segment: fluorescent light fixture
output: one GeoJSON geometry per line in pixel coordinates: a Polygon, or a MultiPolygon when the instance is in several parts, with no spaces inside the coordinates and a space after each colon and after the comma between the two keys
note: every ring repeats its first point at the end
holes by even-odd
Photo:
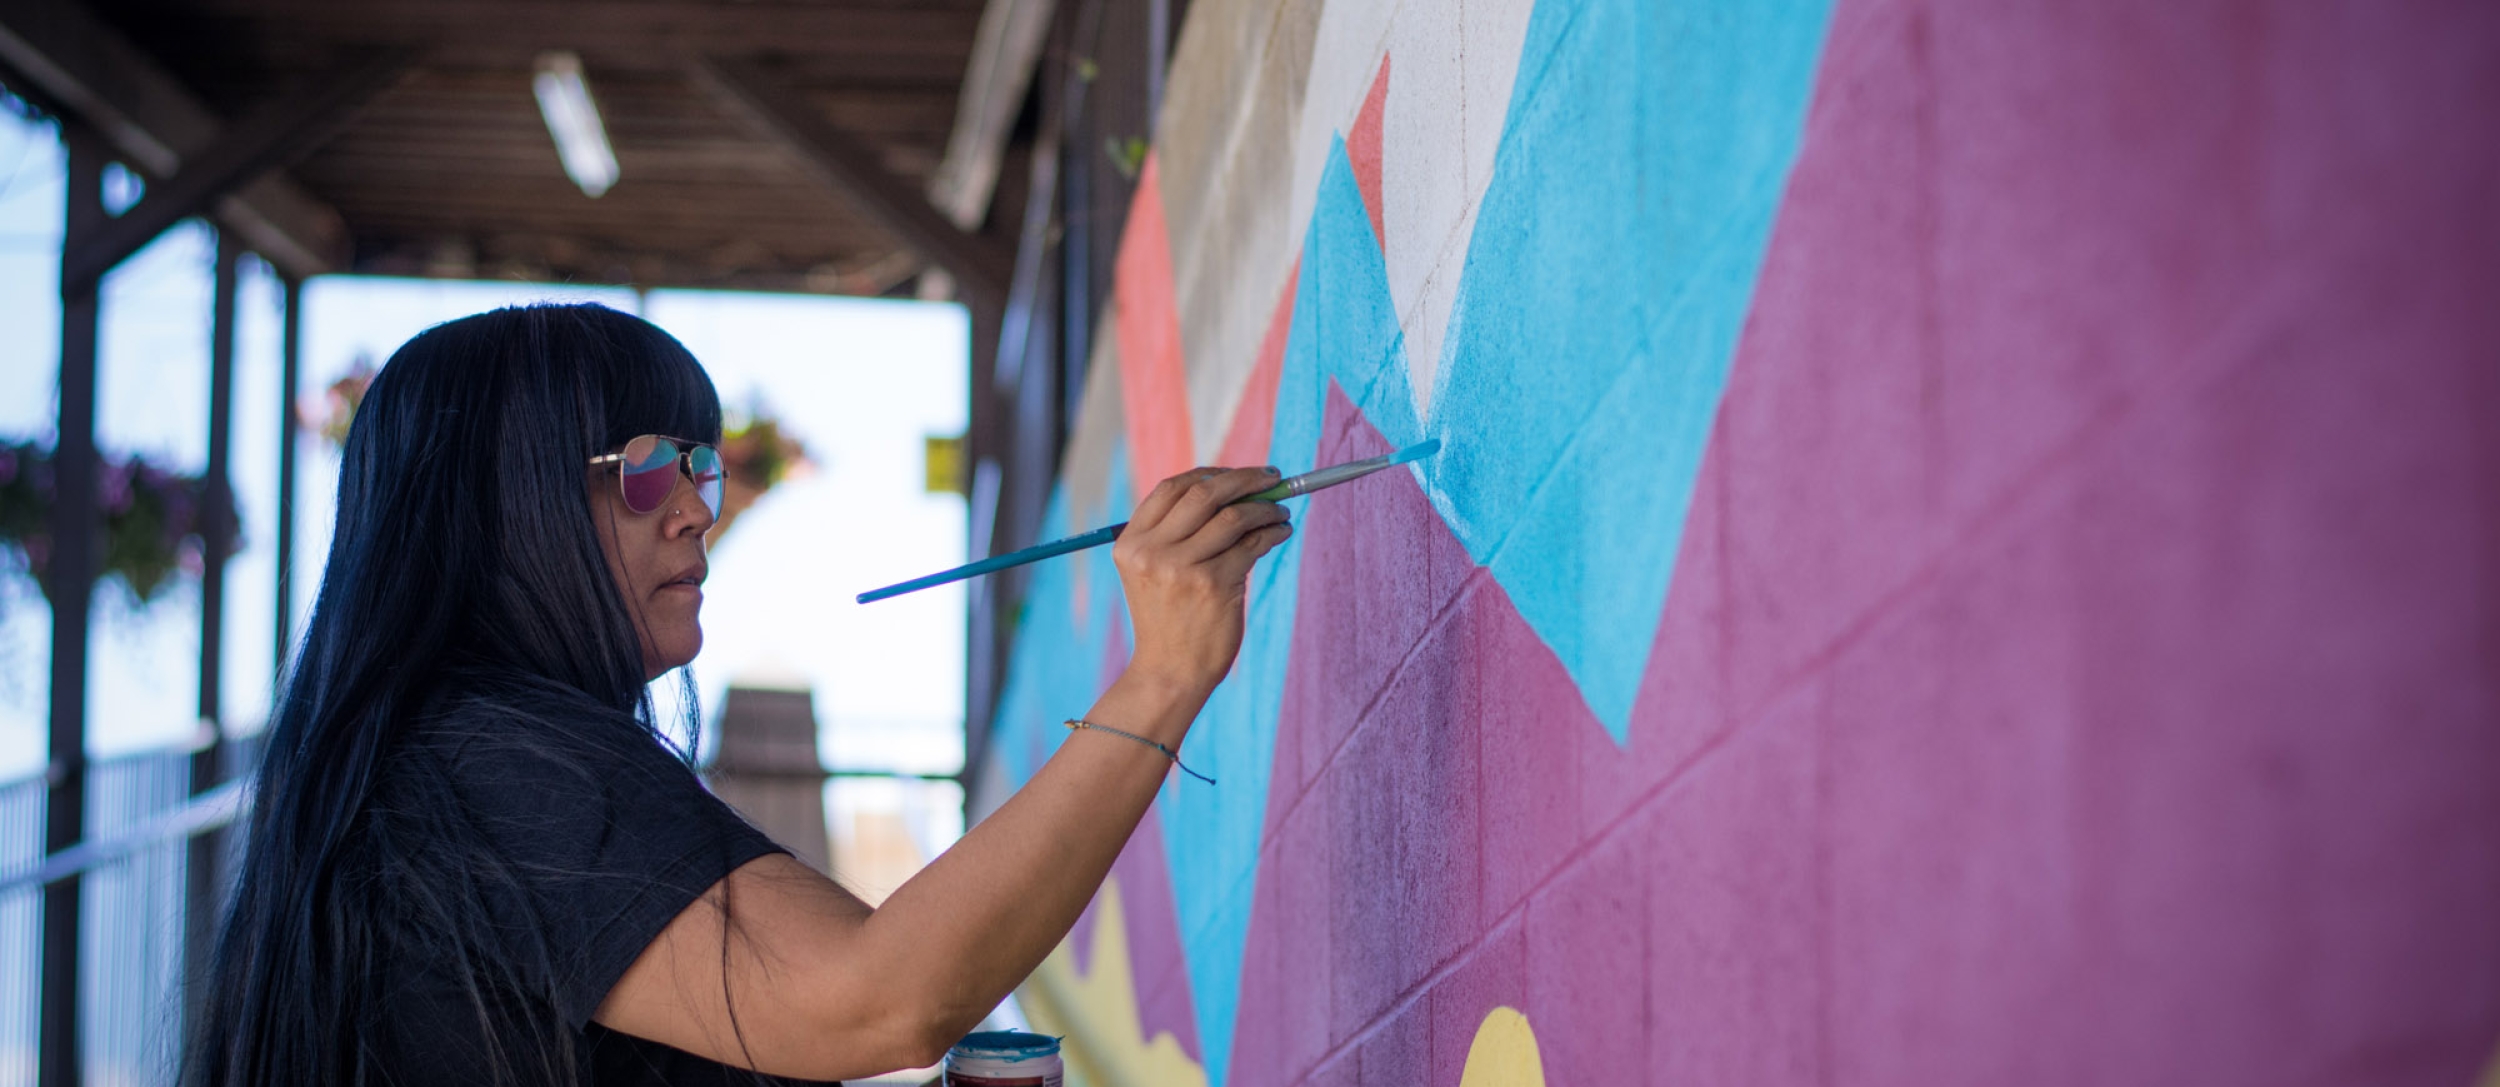
{"type": "Polygon", "coordinates": [[[595,198],[605,193],[619,178],[619,170],[583,72],[580,56],[570,51],[548,51],[536,57],[534,85],[535,94],[565,170],[586,195],[595,198]]]}

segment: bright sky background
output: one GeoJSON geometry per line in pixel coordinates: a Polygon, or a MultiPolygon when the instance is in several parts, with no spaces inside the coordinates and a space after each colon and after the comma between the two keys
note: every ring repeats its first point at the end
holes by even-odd
{"type": "MultiPolygon", "coordinates": [[[[546,299],[595,301],[642,314],[677,335],[705,363],[730,408],[766,405],[808,449],[813,469],[787,481],[744,514],[714,554],[705,612],[707,647],[692,670],[708,709],[731,681],[812,688],[829,766],[948,773],[960,767],[964,646],[961,585],[860,607],[854,593],[964,561],[965,511],[959,496],[924,494],[923,437],[965,429],[967,320],[957,305],[795,296],[546,286],[329,276],[307,283],[301,382],[294,399],[317,418],[324,388],[364,356],[380,362],[411,335],[435,323],[501,305],[546,299]]],[[[137,453],[189,472],[205,464],[211,233],[196,222],[174,230],[112,273],[104,285],[98,440],[111,455],[137,453]]],[[[275,481],[279,424],[279,287],[265,269],[250,264],[241,291],[232,477],[244,515],[243,548],[228,569],[225,712],[231,727],[252,731],[266,711],[274,652],[275,481]]],[[[50,126],[0,115],[0,436],[51,438],[58,359],[57,265],[63,194],[61,151],[50,126]]],[[[92,647],[89,750],[99,756],[176,742],[195,729],[199,617],[196,583],[183,580],[147,609],[133,609],[118,582],[99,587],[92,647]]],[[[45,753],[49,613],[32,583],[15,570],[0,574],[0,781],[34,771],[45,753]]],[[[309,610],[327,547],[337,460],[324,439],[307,432],[299,449],[296,608],[309,610]]]]}

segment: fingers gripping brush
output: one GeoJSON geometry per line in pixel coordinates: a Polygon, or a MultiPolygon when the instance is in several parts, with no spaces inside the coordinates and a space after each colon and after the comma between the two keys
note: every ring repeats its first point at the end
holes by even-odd
{"type": "MultiPolygon", "coordinates": [[[[859,594],[857,601],[864,604],[1108,544],[1116,540],[1128,523],[1124,522],[1012,552],[859,594]]],[[[1431,439],[1387,455],[1331,466],[1288,478],[1271,487],[1248,496],[1239,501],[1280,501],[1306,495],[1438,453],[1441,442],[1431,439]]]]}

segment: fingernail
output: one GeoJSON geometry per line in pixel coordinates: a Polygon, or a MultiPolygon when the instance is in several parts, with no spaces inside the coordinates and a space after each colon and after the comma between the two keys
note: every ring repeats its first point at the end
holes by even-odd
{"type": "Polygon", "coordinates": [[[1281,476],[1282,473],[1278,467],[1272,465],[1263,467],[1263,471],[1270,476],[1281,476]]]}

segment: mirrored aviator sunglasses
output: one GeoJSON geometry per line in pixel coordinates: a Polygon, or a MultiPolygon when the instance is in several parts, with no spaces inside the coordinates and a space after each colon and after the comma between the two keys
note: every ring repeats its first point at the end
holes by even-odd
{"type": "Polygon", "coordinates": [[[697,495],[715,519],[720,515],[726,472],[717,449],[711,445],[656,435],[643,435],[630,440],[619,452],[591,458],[591,466],[614,464],[619,468],[620,492],[628,509],[640,515],[656,512],[668,501],[681,474],[692,481],[697,495]]]}

